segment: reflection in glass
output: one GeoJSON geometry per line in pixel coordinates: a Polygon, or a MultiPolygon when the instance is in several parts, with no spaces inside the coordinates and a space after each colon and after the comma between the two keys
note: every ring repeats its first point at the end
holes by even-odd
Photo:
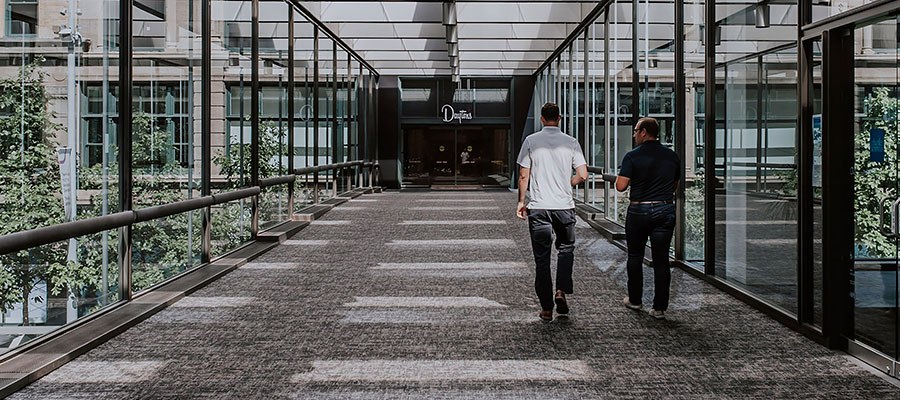
{"type": "Polygon", "coordinates": [[[716,275],[742,287],[792,314],[797,314],[797,250],[798,244],[796,111],[798,94],[796,76],[797,50],[789,36],[776,36],[781,32],[796,32],[796,15],[790,15],[763,27],[753,19],[742,17],[753,14],[753,7],[741,9],[717,6],[717,13],[721,11],[720,38],[715,50],[727,61],[717,69],[715,159],[713,167],[717,189],[721,188],[715,203],[716,275]],[[749,53],[743,43],[760,37],[773,38],[759,44],[760,52],[749,53]]]}
{"type": "Polygon", "coordinates": [[[895,18],[881,23],[856,29],[854,55],[855,117],[853,193],[855,229],[852,276],[854,307],[854,338],[894,358],[898,357],[898,247],[898,238],[891,232],[892,228],[882,228],[885,219],[890,219],[881,208],[893,203],[900,194],[900,150],[898,146],[900,131],[900,77],[900,54],[896,36],[898,23],[895,18]],[[876,48],[872,47],[871,37],[877,32],[882,39],[876,48]]]}

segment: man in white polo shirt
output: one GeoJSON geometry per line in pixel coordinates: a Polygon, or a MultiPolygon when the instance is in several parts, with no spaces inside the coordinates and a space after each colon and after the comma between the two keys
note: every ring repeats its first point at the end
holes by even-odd
{"type": "Polygon", "coordinates": [[[542,106],[541,115],[542,130],[527,137],[524,141],[518,157],[519,173],[518,203],[516,213],[519,218],[528,221],[536,267],[535,288],[542,310],[538,316],[545,321],[551,321],[555,302],[557,314],[568,314],[569,308],[565,296],[573,292],[572,272],[574,261],[575,227],[576,218],[572,188],[587,179],[587,166],[580,146],[576,139],[563,133],[559,127],[560,116],[559,107],[552,102],[542,106]],[[558,251],[558,259],[555,296],[551,276],[551,248],[554,231],[556,235],[555,245],[558,251]],[[526,204],[526,190],[531,200],[526,204]]]}

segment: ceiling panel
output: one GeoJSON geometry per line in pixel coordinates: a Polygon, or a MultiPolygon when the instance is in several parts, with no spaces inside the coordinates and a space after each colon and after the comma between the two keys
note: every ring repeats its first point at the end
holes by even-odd
{"type": "MultiPolygon", "coordinates": [[[[555,1],[551,0],[519,2],[473,0],[457,2],[457,18],[460,54],[460,75],[510,75],[531,74],[558,46],[594,8],[597,3],[589,1],[555,1]]],[[[435,1],[422,2],[410,1],[300,1],[311,13],[382,73],[387,74],[421,75],[450,74],[445,27],[441,24],[443,3],[435,1]]],[[[244,11],[231,9],[230,13],[244,11]]]]}

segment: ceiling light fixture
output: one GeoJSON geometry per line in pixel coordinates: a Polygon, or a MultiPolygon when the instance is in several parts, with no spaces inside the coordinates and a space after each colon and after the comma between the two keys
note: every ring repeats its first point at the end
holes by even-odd
{"type": "Polygon", "coordinates": [[[770,5],[766,2],[762,2],[757,4],[755,8],[756,24],[755,23],[756,28],[768,28],[770,25],[770,5]]]}

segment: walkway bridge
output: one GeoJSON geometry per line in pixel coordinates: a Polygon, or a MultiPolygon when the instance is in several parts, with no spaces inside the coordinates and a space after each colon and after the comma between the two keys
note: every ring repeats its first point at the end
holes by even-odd
{"type": "Polygon", "coordinates": [[[319,215],[301,230],[278,237],[278,244],[251,260],[234,254],[235,267],[199,272],[201,288],[168,288],[138,298],[131,303],[159,304],[160,311],[93,348],[11,395],[10,399],[183,398],[234,399],[268,398],[303,399],[418,399],[749,398],[899,398],[900,389],[843,353],[828,350],[695,277],[676,269],[672,280],[673,296],[668,320],[659,321],[621,306],[625,290],[625,253],[586,223],[578,221],[574,295],[570,296],[571,316],[544,323],[538,317],[539,306],[533,291],[533,265],[526,222],[514,218],[515,193],[504,191],[433,191],[367,193],[319,215]]]}

